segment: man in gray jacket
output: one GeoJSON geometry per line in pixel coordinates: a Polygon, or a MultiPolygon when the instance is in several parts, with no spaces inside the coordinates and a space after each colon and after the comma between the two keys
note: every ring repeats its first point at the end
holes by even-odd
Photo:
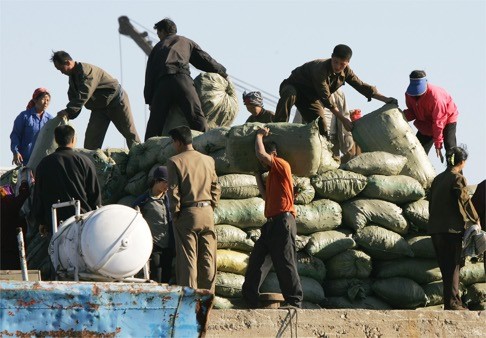
{"type": "Polygon", "coordinates": [[[125,138],[129,148],[135,143],[141,142],[135,127],[128,96],[124,91],[118,81],[105,71],[97,66],[74,61],[69,54],[64,51],[58,51],[53,53],[51,60],[56,68],[63,74],[69,76],[69,87],[68,94],[69,102],[64,110],[59,111],[57,116],[65,116],[70,119],[76,118],[80,113],[83,106],[92,111],[85,135],[84,148],[89,149],[96,149],[101,148],[110,122],[112,122],[118,130],[125,138]]]}

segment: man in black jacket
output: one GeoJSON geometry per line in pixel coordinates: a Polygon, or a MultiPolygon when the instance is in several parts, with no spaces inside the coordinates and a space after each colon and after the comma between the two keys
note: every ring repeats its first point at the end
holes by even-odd
{"type": "MultiPolygon", "coordinates": [[[[95,209],[101,205],[101,191],[94,164],[90,161],[88,157],[73,151],[75,144],[75,131],[70,125],[62,125],[57,127],[54,132],[56,141],[59,146],[55,152],[43,158],[36,168],[33,207],[33,214],[39,225],[39,231],[43,236],[50,232],[51,218],[51,208],[54,203],[71,201],[72,199],[80,201],[81,213],[85,213],[95,209]]],[[[57,214],[58,221],[63,221],[75,214],[74,207],[65,207],[58,210],[57,214]]]]}
{"type": "Polygon", "coordinates": [[[201,107],[200,101],[194,86],[193,80],[190,76],[189,63],[201,70],[207,72],[215,72],[227,79],[226,69],[198,46],[195,42],[185,37],[176,34],[177,30],[176,24],[171,20],[166,18],[154,25],[160,40],[154,47],[148,59],[146,71],[144,92],[145,102],[150,106],[150,117],[146,128],[145,140],[152,137],[161,135],[171,107],[175,104],[179,106],[187,120],[191,129],[205,132],[208,128],[207,121],[201,107]]]}

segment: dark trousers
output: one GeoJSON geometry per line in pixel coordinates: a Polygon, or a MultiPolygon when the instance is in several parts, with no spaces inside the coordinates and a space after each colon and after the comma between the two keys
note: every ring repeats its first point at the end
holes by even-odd
{"type": "Polygon", "coordinates": [[[175,248],[159,248],[154,246],[150,261],[150,279],[160,283],[169,283],[172,277],[172,262],[175,255],[175,248]]]}
{"type": "MultiPolygon", "coordinates": [[[[457,146],[456,135],[456,127],[457,123],[453,123],[447,124],[443,130],[444,146],[446,152],[445,156],[447,160],[451,154],[451,148],[455,147],[457,146]]],[[[426,153],[428,154],[434,143],[433,136],[424,135],[418,131],[416,135],[419,141],[422,145],[426,153]]]]}
{"type": "Polygon", "coordinates": [[[462,306],[462,302],[459,293],[459,285],[460,269],[464,264],[464,260],[462,257],[462,234],[442,233],[432,234],[431,237],[436,254],[443,281],[443,290],[444,310],[455,309],[462,306]]]}
{"type": "Polygon", "coordinates": [[[100,109],[93,109],[91,113],[85,135],[84,148],[92,150],[99,149],[101,148],[110,122],[112,122],[125,139],[127,143],[128,148],[131,148],[134,143],[140,143],[139,135],[136,130],[128,95],[121,89],[119,97],[113,99],[107,107],[100,109]]]}
{"type": "Polygon", "coordinates": [[[145,141],[150,137],[161,136],[165,124],[170,110],[173,105],[178,105],[188,122],[191,129],[204,132],[208,130],[207,120],[202,110],[200,100],[195,88],[193,80],[189,75],[183,74],[173,74],[163,76],[158,82],[153,99],[152,98],[150,115],[146,130],[145,141]]]}
{"type": "Polygon", "coordinates": [[[290,213],[286,212],[279,215],[268,221],[263,225],[260,237],[256,243],[251,253],[245,277],[245,281],[242,288],[243,296],[250,307],[254,308],[258,307],[259,291],[261,285],[265,279],[271,267],[270,262],[266,256],[269,255],[274,266],[282,293],[285,301],[297,307],[301,307],[303,297],[303,293],[299,275],[297,271],[296,250],[295,246],[296,228],[295,218],[290,213]]]}

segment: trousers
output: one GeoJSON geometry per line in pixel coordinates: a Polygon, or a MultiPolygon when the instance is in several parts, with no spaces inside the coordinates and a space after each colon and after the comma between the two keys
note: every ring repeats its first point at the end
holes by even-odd
{"type": "Polygon", "coordinates": [[[267,256],[270,256],[272,262],[276,272],[282,294],[286,302],[300,308],[302,304],[303,294],[301,282],[297,270],[296,249],[295,245],[296,229],[296,225],[295,220],[292,214],[285,212],[269,220],[263,225],[260,238],[257,241],[250,255],[249,261],[242,290],[243,296],[250,308],[254,308],[258,307],[259,291],[261,285],[265,279],[271,267],[267,256]]]}
{"type": "MultiPolygon", "coordinates": [[[[450,158],[451,152],[451,148],[452,148],[457,146],[456,135],[456,127],[457,123],[455,122],[446,125],[443,130],[444,146],[446,153],[446,159],[450,158]]],[[[434,143],[433,137],[426,135],[422,134],[418,131],[416,135],[419,141],[422,145],[426,153],[428,154],[434,143]]]]}

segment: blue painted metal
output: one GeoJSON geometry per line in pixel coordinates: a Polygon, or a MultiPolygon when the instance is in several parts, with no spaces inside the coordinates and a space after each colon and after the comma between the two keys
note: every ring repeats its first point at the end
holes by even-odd
{"type": "Polygon", "coordinates": [[[148,337],[197,337],[204,334],[209,310],[215,296],[205,290],[196,290],[186,287],[161,285],[154,283],[118,283],[96,282],[40,282],[0,281],[0,336],[61,336],[148,337]]]}

